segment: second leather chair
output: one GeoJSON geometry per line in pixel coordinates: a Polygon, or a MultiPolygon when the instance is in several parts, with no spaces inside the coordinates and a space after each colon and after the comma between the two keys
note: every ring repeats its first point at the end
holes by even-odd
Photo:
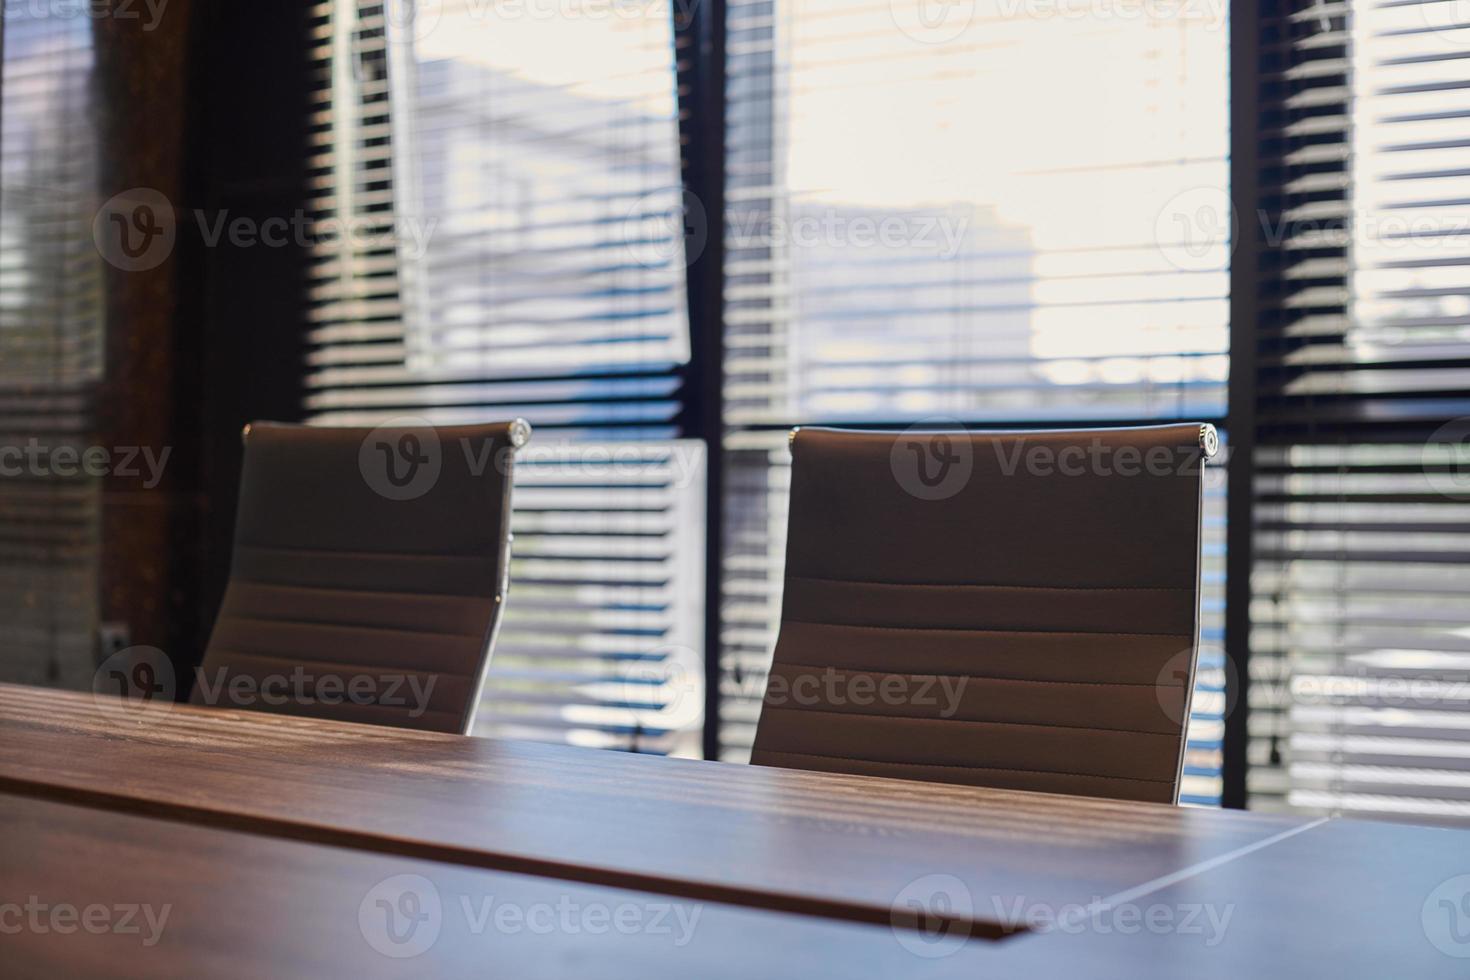
{"type": "Polygon", "coordinates": [[[1202,461],[1219,445],[1212,426],[1181,425],[1131,429],[994,433],[899,433],[801,429],[794,433],[790,517],[781,626],[751,761],[766,765],[1161,802],[1177,801],[1198,640],[1202,461]]]}

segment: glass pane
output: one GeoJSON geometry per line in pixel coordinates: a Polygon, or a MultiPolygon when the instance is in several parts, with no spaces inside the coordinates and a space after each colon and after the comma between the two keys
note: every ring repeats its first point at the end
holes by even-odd
{"type": "Polygon", "coordinates": [[[964,419],[1126,419],[1220,416],[1225,404],[1229,260],[1227,34],[1222,18],[1201,6],[1122,8],[1070,5],[857,3],[840,0],[734,0],[729,9],[728,418],[733,424],[829,420],[872,421],[948,416],[964,419]]]}

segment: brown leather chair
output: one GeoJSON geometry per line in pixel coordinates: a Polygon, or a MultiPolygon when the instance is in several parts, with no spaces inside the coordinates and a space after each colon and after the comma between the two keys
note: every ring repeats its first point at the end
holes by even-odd
{"type": "Polygon", "coordinates": [[[1193,424],[1142,428],[1020,432],[873,432],[802,428],[792,433],[793,470],[782,620],[752,758],[755,764],[1146,801],[1177,802],[1198,641],[1202,468],[1219,446],[1214,427],[1193,424]]]}
{"type": "Polygon", "coordinates": [[[513,452],[529,438],[529,425],[517,422],[441,427],[334,428],[258,423],[246,428],[246,447],[229,584],[194,688],[192,702],[453,733],[470,732],[508,583],[513,452]]]}

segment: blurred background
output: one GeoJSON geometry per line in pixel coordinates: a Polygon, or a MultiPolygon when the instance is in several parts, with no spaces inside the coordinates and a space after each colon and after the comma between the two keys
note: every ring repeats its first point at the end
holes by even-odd
{"type": "Polygon", "coordinates": [[[518,465],[512,591],[477,733],[741,761],[748,758],[779,612],[791,425],[1019,427],[1213,422],[1228,446],[1206,481],[1202,654],[1182,795],[1189,803],[1470,823],[1470,53],[1470,21],[1456,0],[1238,0],[251,0],[17,0],[3,4],[0,157],[0,680],[86,689],[101,659],[132,644],[160,647],[185,677],[201,655],[227,576],[242,424],[253,419],[368,425],[407,415],[444,423],[525,416],[537,437],[518,465]]]}

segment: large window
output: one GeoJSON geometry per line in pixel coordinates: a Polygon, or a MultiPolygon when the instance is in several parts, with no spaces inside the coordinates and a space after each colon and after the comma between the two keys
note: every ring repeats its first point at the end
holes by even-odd
{"type": "MultiPolygon", "coordinates": [[[[1087,5],[854,3],[847,0],[731,0],[729,14],[725,331],[726,337],[727,500],[721,684],[723,754],[743,759],[752,741],[779,614],[787,476],[786,427],[805,422],[898,426],[918,422],[1011,427],[1223,419],[1228,372],[1229,214],[1217,226],[1199,214],[1220,210],[1228,169],[1227,35],[1223,18],[1144,5],[1128,10],[1087,5]]],[[[1183,795],[1200,803],[1218,801],[1222,726],[1223,478],[1215,469],[1207,506],[1204,649],[1183,795]]]]}
{"type": "Polygon", "coordinates": [[[513,593],[483,713],[487,731],[634,750],[697,753],[701,728],[723,759],[748,756],[779,617],[790,425],[824,423],[900,428],[927,421],[975,428],[1211,421],[1223,428],[1233,460],[1211,467],[1206,490],[1202,653],[1182,794],[1191,803],[1244,799],[1244,766],[1222,781],[1222,760],[1248,756],[1250,805],[1470,820],[1470,619],[1467,603],[1470,402],[1470,181],[1465,166],[1469,34],[1450,0],[1381,4],[1271,2],[1237,8],[1235,46],[1223,4],[1004,0],[754,0],[493,4],[323,0],[314,25],[317,222],[348,227],[316,244],[308,412],[318,421],[371,422],[406,413],[443,421],[525,415],[539,430],[518,480],[513,593]],[[690,378],[722,377],[723,415],[715,420],[690,378]],[[714,229],[724,265],[687,274],[714,229]],[[713,105],[724,110],[723,146],[700,124],[713,105]],[[691,16],[706,33],[676,31],[691,16]],[[720,576],[705,581],[707,549],[720,576]]]}
{"type": "Polygon", "coordinates": [[[308,411],[320,423],[372,424],[403,415],[443,422],[527,417],[537,432],[517,463],[511,600],[501,629],[480,719],[483,732],[644,751],[696,753],[702,705],[704,447],[678,437],[681,370],[689,355],[672,19],[669,4],[563,6],[335,1],[317,9],[317,210],[308,411]]]}
{"type": "Polygon", "coordinates": [[[1470,423],[1470,175],[1465,166],[1470,130],[1470,26],[1451,2],[1325,5],[1263,20],[1263,230],[1270,259],[1262,278],[1250,645],[1250,805],[1434,820],[1470,820],[1470,423]]]}

